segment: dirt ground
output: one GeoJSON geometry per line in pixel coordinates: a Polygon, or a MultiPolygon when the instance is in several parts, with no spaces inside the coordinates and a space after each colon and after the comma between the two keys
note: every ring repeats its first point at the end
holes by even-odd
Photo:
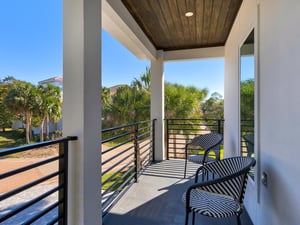
{"type": "MultiPolygon", "coordinates": [[[[0,158],[0,174],[16,169],[38,162],[54,156],[58,154],[58,145],[52,145],[54,146],[49,146],[38,149],[26,151],[25,153],[19,153],[10,158],[0,158]]],[[[24,185],[52,173],[58,171],[58,163],[59,162],[55,161],[35,168],[1,180],[0,183],[0,194],[7,192],[16,188],[24,185]]],[[[115,150],[110,152],[109,152],[102,156],[102,160],[104,161],[121,151],[122,151],[129,146],[125,145],[115,150]]],[[[106,170],[108,168],[113,164],[117,163],[120,159],[120,157],[124,157],[124,155],[116,158],[105,164],[102,168],[102,170],[106,170]]],[[[42,184],[46,184],[58,182],[58,177],[51,178],[42,184]]],[[[130,158],[117,165],[114,169],[117,169],[128,163],[131,159],[130,158]]],[[[103,151],[109,147],[103,145],[102,148],[103,151]]],[[[99,161],[100,164],[100,158],[99,161]]]]}
{"type": "MultiPolygon", "coordinates": [[[[31,150],[21,153],[16,154],[10,158],[4,158],[0,159],[0,174],[16,169],[32,164],[53,156],[57,155],[58,151],[58,146],[54,145],[55,146],[49,146],[39,149],[31,150]]],[[[16,188],[31,182],[58,170],[58,163],[59,162],[55,161],[44,165],[18,174],[1,180],[0,190],[0,194],[1,194],[16,188]]],[[[57,182],[57,178],[55,177],[43,183],[52,183],[57,182]]]]}

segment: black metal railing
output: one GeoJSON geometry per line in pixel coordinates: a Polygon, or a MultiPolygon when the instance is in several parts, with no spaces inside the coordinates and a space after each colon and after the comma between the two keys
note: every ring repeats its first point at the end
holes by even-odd
{"type": "Polygon", "coordinates": [[[202,134],[214,132],[223,133],[224,125],[224,119],[166,119],[166,141],[167,159],[174,158],[179,158],[181,159],[185,157],[185,152],[184,150],[185,144],[197,135],[202,134]]]}
{"type": "Polygon", "coordinates": [[[155,120],[151,120],[147,121],[134,123],[102,130],[102,206],[103,216],[105,216],[111,207],[122,195],[130,186],[133,183],[138,181],[138,178],[144,168],[154,160],[155,132],[155,120]]]}
{"type": "Polygon", "coordinates": [[[246,141],[244,137],[244,135],[254,134],[254,120],[241,120],[241,151],[241,155],[248,155],[248,151],[246,141]]]}
{"type": "Polygon", "coordinates": [[[0,223],[9,224],[31,224],[35,222],[45,224],[67,224],[67,195],[66,195],[68,175],[68,143],[73,140],[77,140],[77,137],[67,137],[61,139],[33,144],[20,147],[12,148],[0,151],[0,165],[2,160],[6,160],[10,157],[18,157],[18,155],[23,154],[31,150],[34,151],[39,151],[48,146],[59,145],[57,155],[41,159],[33,163],[6,171],[0,174],[0,182],[1,186],[5,184],[5,182],[11,182],[10,179],[14,179],[15,181],[22,178],[22,174],[34,169],[42,167],[51,163],[57,163],[57,171],[52,171],[33,180],[28,177],[28,182],[22,183],[20,186],[9,189],[0,194],[0,223]],[[36,190],[37,187],[42,187],[39,185],[54,179],[57,180],[51,182],[51,187],[46,190],[36,190]],[[53,195],[56,195],[55,200],[46,205],[42,204],[44,200],[53,195]],[[26,200],[22,199],[19,195],[26,196],[26,200]]]}

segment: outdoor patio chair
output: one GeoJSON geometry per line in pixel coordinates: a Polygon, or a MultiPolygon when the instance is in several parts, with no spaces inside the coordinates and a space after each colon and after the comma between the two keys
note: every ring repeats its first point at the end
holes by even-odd
{"type": "Polygon", "coordinates": [[[220,160],[220,144],[222,143],[223,139],[223,135],[218,133],[208,133],[210,134],[205,134],[199,135],[194,138],[189,142],[185,145],[185,163],[184,174],[184,178],[186,178],[187,165],[187,161],[188,161],[199,164],[203,164],[207,162],[218,160],[220,160]],[[204,153],[200,154],[198,152],[204,149],[204,153]],[[208,153],[213,152],[215,153],[212,155],[208,153]],[[192,154],[189,153],[192,152],[192,154]]]}
{"type": "Polygon", "coordinates": [[[239,156],[208,163],[200,166],[196,173],[195,180],[195,184],[189,187],[182,197],[182,199],[186,207],[185,225],[188,225],[189,213],[193,212],[192,224],[194,225],[195,221],[195,213],[198,213],[202,215],[217,218],[223,218],[233,216],[237,216],[237,224],[241,225],[240,216],[243,210],[243,200],[246,189],[249,170],[254,167],[256,163],[255,158],[249,157],[239,156]],[[198,175],[201,173],[206,173],[210,174],[209,179],[198,184],[198,175]]]}
{"type": "Polygon", "coordinates": [[[244,139],[246,144],[247,152],[247,156],[251,157],[252,156],[253,158],[254,150],[254,134],[247,134],[243,136],[244,139]]]}

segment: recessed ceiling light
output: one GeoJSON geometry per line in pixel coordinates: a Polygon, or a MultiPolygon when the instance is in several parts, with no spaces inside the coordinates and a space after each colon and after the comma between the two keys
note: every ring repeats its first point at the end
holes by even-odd
{"type": "Polygon", "coordinates": [[[193,16],[193,12],[186,12],[185,15],[186,17],[190,17],[193,16]]]}

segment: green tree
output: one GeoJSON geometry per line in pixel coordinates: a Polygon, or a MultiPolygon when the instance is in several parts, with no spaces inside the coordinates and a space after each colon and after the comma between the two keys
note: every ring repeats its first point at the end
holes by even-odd
{"type": "Polygon", "coordinates": [[[111,95],[107,88],[102,89],[102,96],[103,109],[104,127],[109,127],[118,125],[122,124],[133,123],[138,121],[147,120],[150,118],[150,70],[146,67],[146,71],[141,75],[139,79],[134,79],[130,86],[125,85],[118,87],[115,94],[111,95]]]}
{"type": "Polygon", "coordinates": [[[25,116],[26,128],[26,143],[30,143],[31,137],[31,121],[32,117],[35,107],[37,92],[37,88],[33,85],[27,82],[16,80],[15,79],[10,87],[7,94],[4,99],[4,103],[7,107],[9,111],[15,115],[21,115],[25,116]]]}
{"type": "Polygon", "coordinates": [[[222,95],[216,92],[214,92],[209,99],[208,99],[203,103],[201,107],[203,115],[204,118],[209,119],[222,119],[224,116],[224,101],[222,95]]]}
{"type": "Polygon", "coordinates": [[[240,91],[240,101],[241,107],[240,105],[241,111],[241,120],[254,120],[254,79],[250,79],[241,82],[240,91]]]}
{"type": "Polygon", "coordinates": [[[13,80],[15,80],[15,78],[9,76],[1,80],[0,81],[0,129],[1,127],[4,132],[6,127],[7,128],[11,127],[14,120],[16,120],[16,118],[17,116],[11,113],[7,108],[6,104],[4,104],[4,99],[6,96],[8,92],[9,88],[12,83],[13,80]]]}
{"type": "Polygon", "coordinates": [[[199,118],[201,115],[201,103],[207,95],[208,91],[206,88],[201,90],[193,86],[188,86],[186,87],[182,85],[165,82],[165,117],[168,118],[195,118],[195,117],[199,118]]]}
{"type": "Polygon", "coordinates": [[[40,139],[40,141],[44,141],[44,124],[46,124],[46,139],[49,139],[49,122],[51,118],[54,122],[57,122],[61,117],[61,99],[60,88],[55,86],[51,84],[46,84],[45,86],[40,84],[37,88],[38,94],[36,97],[35,114],[39,119],[40,139]]]}

